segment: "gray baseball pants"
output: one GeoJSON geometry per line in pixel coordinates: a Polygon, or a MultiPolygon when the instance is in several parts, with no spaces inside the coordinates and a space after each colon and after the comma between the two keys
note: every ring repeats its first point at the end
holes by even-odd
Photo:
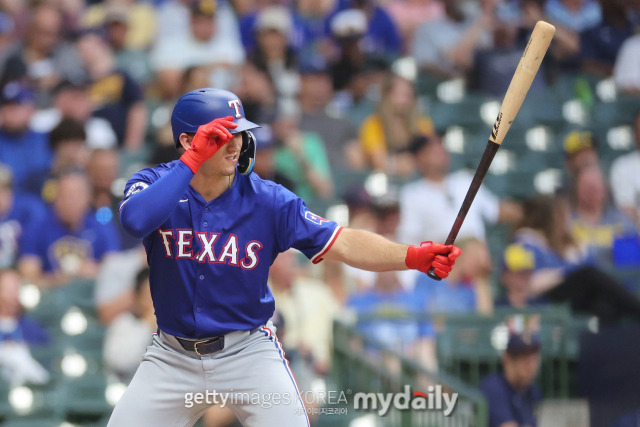
{"type": "Polygon", "coordinates": [[[281,346],[275,334],[275,330],[270,323],[253,333],[246,331],[233,332],[225,336],[225,346],[223,350],[204,356],[183,349],[175,337],[160,331],[148,348],[134,377],[112,413],[107,427],[158,427],[191,426],[213,405],[228,406],[243,426],[250,427],[276,426],[281,427],[308,427],[309,423],[302,400],[281,346]]]}

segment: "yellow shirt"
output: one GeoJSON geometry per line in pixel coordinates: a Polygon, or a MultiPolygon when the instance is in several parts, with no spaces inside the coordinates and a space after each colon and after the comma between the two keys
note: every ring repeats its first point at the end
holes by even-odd
{"type": "MultiPolygon", "coordinates": [[[[362,150],[367,156],[375,152],[384,151],[388,151],[388,148],[385,139],[382,122],[380,118],[377,114],[373,114],[365,119],[360,129],[360,133],[359,137],[362,150]]],[[[419,132],[428,135],[432,134],[434,130],[432,120],[426,116],[421,116],[418,118],[417,127],[419,132]]]]}

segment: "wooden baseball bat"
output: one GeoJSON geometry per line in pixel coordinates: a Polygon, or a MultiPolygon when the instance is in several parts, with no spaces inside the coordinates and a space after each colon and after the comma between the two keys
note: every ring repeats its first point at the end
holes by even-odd
{"type": "MultiPolygon", "coordinates": [[[[543,21],[538,21],[535,26],[525,49],[512,78],[501,106],[486,147],[461,207],[445,243],[447,245],[453,244],[477,192],[498,149],[501,145],[523,102],[537,73],[555,32],[555,26],[543,21]]],[[[441,280],[434,272],[432,267],[427,275],[435,280],[441,280]]]]}

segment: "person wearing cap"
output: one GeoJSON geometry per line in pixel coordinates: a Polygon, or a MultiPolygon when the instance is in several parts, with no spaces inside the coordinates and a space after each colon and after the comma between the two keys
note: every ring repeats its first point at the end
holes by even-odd
{"type": "Polygon", "coordinates": [[[531,290],[531,281],[533,272],[535,269],[535,256],[533,252],[524,245],[517,243],[513,243],[507,246],[503,254],[503,268],[501,276],[501,280],[505,290],[505,294],[494,302],[496,306],[502,306],[518,308],[524,308],[537,303],[533,298],[531,290]]]}
{"type": "Polygon", "coordinates": [[[248,60],[259,69],[268,73],[275,86],[278,101],[285,110],[292,111],[297,109],[296,96],[299,90],[298,56],[290,42],[293,25],[293,19],[291,11],[284,6],[269,6],[259,11],[254,28],[256,35],[256,46],[248,60]]]}
{"type": "Polygon", "coordinates": [[[597,149],[597,141],[591,132],[587,131],[573,130],[566,135],[563,141],[563,147],[565,158],[565,165],[570,183],[574,180],[579,170],[586,167],[595,166],[599,165],[599,159],[597,149]]]}
{"type": "Polygon", "coordinates": [[[8,268],[16,265],[24,239],[33,237],[25,234],[25,230],[30,229],[31,225],[41,220],[45,215],[45,208],[43,203],[35,196],[20,192],[14,191],[11,170],[8,165],[0,164],[0,269],[8,268]]]}
{"type": "Polygon", "coordinates": [[[197,0],[189,3],[189,25],[188,30],[167,38],[160,38],[151,53],[151,65],[157,76],[158,86],[164,99],[172,99],[180,93],[182,77],[185,70],[192,66],[206,66],[209,71],[210,86],[214,87],[229,88],[234,83],[238,67],[245,61],[245,52],[240,41],[239,37],[229,37],[217,23],[218,4],[217,0],[197,0]]]}
{"type": "Polygon", "coordinates": [[[482,380],[479,386],[480,391],[484,394],[489,406],[489,427],[535,427],[537,423],[535,412],[536,407],[542,400],[542,394],[539,388],[534,382],[538,373],[541,359],[541,342],[536,332],[530,331],[516,332],[512,331],[509,336],[507,346],[501,358],[503,371],[491,375],[482,380]]]}
{"type": "Polygon", "coordinates": [[[14,188],[17,191],[28,191],[36,194],[42,186],[41,178],[46,175],[51,166],[52,158],[46,135],[35,131],[30,128],[30,122],[35,111],[35,94],[28,86],[21,82],[13,81],[0,88],[0,162],[12,168],[14,188]]]}

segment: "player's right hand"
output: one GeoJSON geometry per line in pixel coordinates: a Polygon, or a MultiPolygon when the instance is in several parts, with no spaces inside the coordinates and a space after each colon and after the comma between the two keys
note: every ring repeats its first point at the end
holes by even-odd
{"type": "Polygon", "coordinates": [[[191,145],[180,158],[192,171],[195,174],[203,163],[212,156],[225,144],[233,138],[233,136],[228,129],[234,129],[238,126],[233,121],[233,116],[228,116],[223,118],[219,118],[199,127],[191,143],[191,145]]]}
{"type": "Polygon", "coordinates": [[[442,279],[446,278],[451,271],[457,257],[461,256],[461,249],[453,245],[444,245],[427,241],[422,242],[420,246],[413,245],[408,248],[405,263],[409,269],[417,270],[427,274],[432,266],[436,275],[442,279]]]}

